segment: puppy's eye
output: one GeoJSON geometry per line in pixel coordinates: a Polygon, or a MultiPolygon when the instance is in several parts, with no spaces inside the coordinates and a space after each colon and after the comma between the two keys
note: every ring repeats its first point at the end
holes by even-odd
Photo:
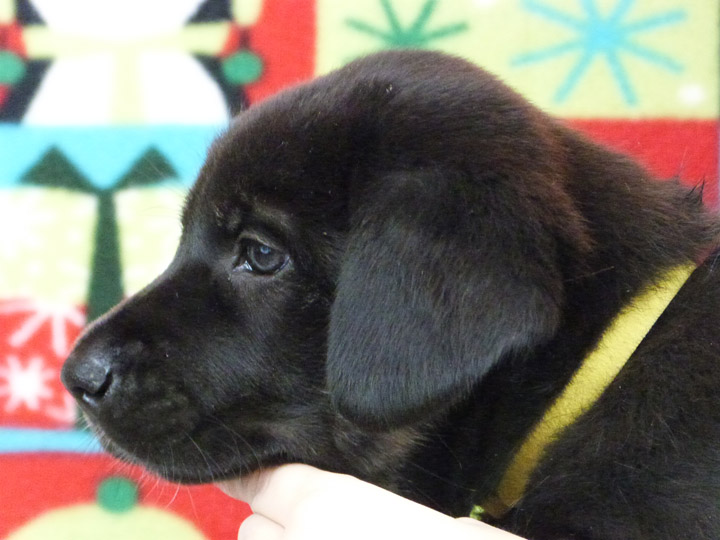
{"type": "Polygon", "coordinates": [[[237,267],[243,270],[265,275],[277,272],[285,266],[289,259],[288,254],[283,251],[254,240],[248,239],[244,239],[241,243],[240,254],[237,263],[237,267]]]}

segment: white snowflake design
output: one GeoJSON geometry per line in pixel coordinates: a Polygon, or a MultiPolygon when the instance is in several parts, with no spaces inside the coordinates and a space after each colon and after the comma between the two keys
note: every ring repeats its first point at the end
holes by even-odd
{"type": "Polygon", "coordinates": [[[26,300],[17,300],[0,305],[0,314],[30,313],[26,320],[10,335],[8,343],[13,347],[20,347],[26,343],[46,324],[51,324],[51,346],[53,351],[58,357],[63,358],[69,353],[70,345],[67,333],[67,325],[70,324],[80,328],[85,322],[85,316],[82,311],[72,306],[26,300]]]}
{"type": "Polygon", "coordinates": [[[8,399],[4,407],[5,413],[12,413],[22,406],[32,411],[39,411],[42,400],[50,399],[53,394],[52,389],[48,386],[48,382],[57,376],[56,371],[46,367],[42,358],[38,356],[31,357],[25,366],[16,355],[8,355],[4,366],[0,366],[0,397],[7,397],[8,399]]]}

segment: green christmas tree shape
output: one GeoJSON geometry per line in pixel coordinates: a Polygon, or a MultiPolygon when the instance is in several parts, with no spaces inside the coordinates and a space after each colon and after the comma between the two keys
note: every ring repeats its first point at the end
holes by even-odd
{"type": "Polygon", "coordinates": [[[156,185],[168,179],[177,177],[176,171],[160,152],[154,148],[149,148],[110,188],[100,188],[91,183],[57,148],[52,147],[21,177],[21,184],[33,186],[59,188],[95,196],[98,200],[98,214],[94,237],[94,244],[87,304],[87,321],[90,322],[105,313],[123,298],[122,271],[116,210],[114,198],[115,194],[124,189],[146,187],[156,185]]]}
{"type": "Polygon", "coordinates": [[[463,32],[468,29],[468,25],[463,22],[453,24],[433,29],[428,29],[427,25],[436,8],[437,0],[427,0],[420,9],[419,13],[409,25],[403,26],[390,0],[380,0],[381,5],[386,19],[386,28],[379,28],[361,20],[350,18],[346,20],[346,24],[355,30],[380,39],[386,48],[426,48],[435,40],[443,38],[463,32]]]}

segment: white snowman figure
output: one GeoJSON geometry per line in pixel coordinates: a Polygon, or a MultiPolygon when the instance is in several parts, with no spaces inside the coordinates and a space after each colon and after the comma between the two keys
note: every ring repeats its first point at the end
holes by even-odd
{"type": "Polygon", "coordinates": [[[99,2],[95,0],[32,0],[32,4],[46,24],[39,26],[25,26],[24,39],[29,58],[52,61],[23,120],[25,124],[48,125],[189,124],[225,124],[230,114],[221,90],[193,54],[215,55],[223,49],[231,22],[245,27],[254,24],[262,8],[262,0],[232,1],[233,21],[187,24],[204,0],[116,0],[99,2]]]}

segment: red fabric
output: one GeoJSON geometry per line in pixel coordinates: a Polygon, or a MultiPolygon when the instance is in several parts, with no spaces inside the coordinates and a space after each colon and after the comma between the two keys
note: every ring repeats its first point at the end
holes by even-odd
{"type": "Polygon", "coordinates": [[[66,316],[62,310],[26,300],[0,301],[0,343],[9,345],[2,351],[7,361],[0,369],[0,422],[3,427],[61,428],[73,426],[75,418],[75,406],[60,381],[60,370],[70,348],[80,332],[81,326],[66,316]],[[19,401],[7,391],[14,381],[26,374],[39,372],[43,374],[41,378],[45,389],[38,400],[19,401]]]}
{"type": "Polygon", "coordinates": [[[0,24],[0,50],[9,50],[23,57],[26,57],[26,52],[25,45],[22,38],[22,28],[15,22],[8,24],[0,24]]]}
{"type": "Polygon", "coordinates": [[[230,28],[226,41],[219,55],[222,59],[229,56],[240,48],[240,41],[242,30],[238,25],[233,24],[230,28]]]}
{"type": "Polygon", "coordinates": [[[78,504],[90,504],[96,502],[96,492],[100,484],[109,477],[119,476],[133,480],[139,487],[139,503],[145,506],[153,506],[183,517],[192,522],[210,539],[228,538],[228,531],[236,531],[240,523],[250,512],[245,504],[232,500],[212,486],[179,486],[162,481],[136,467],[129,466],[103,455],[54,454],[38,453],[22,455],[0,455],[0,469],[2,473],[2,488],[0,492],[0,537],[4,538],[10,532],[47,511],[78,504]]]}
{"type": "Polygon", "coordinates": [[[262,57],[266,69],[260,80],[244,87],[251,103],[255,102],[271,95],[291,84],[311,78],[314,74],[315,56],[315,0],[285,0],[281,2],[276,1],[264,2],[263,10],[257,23],[251,30],[251,48],[262,57]]]}

